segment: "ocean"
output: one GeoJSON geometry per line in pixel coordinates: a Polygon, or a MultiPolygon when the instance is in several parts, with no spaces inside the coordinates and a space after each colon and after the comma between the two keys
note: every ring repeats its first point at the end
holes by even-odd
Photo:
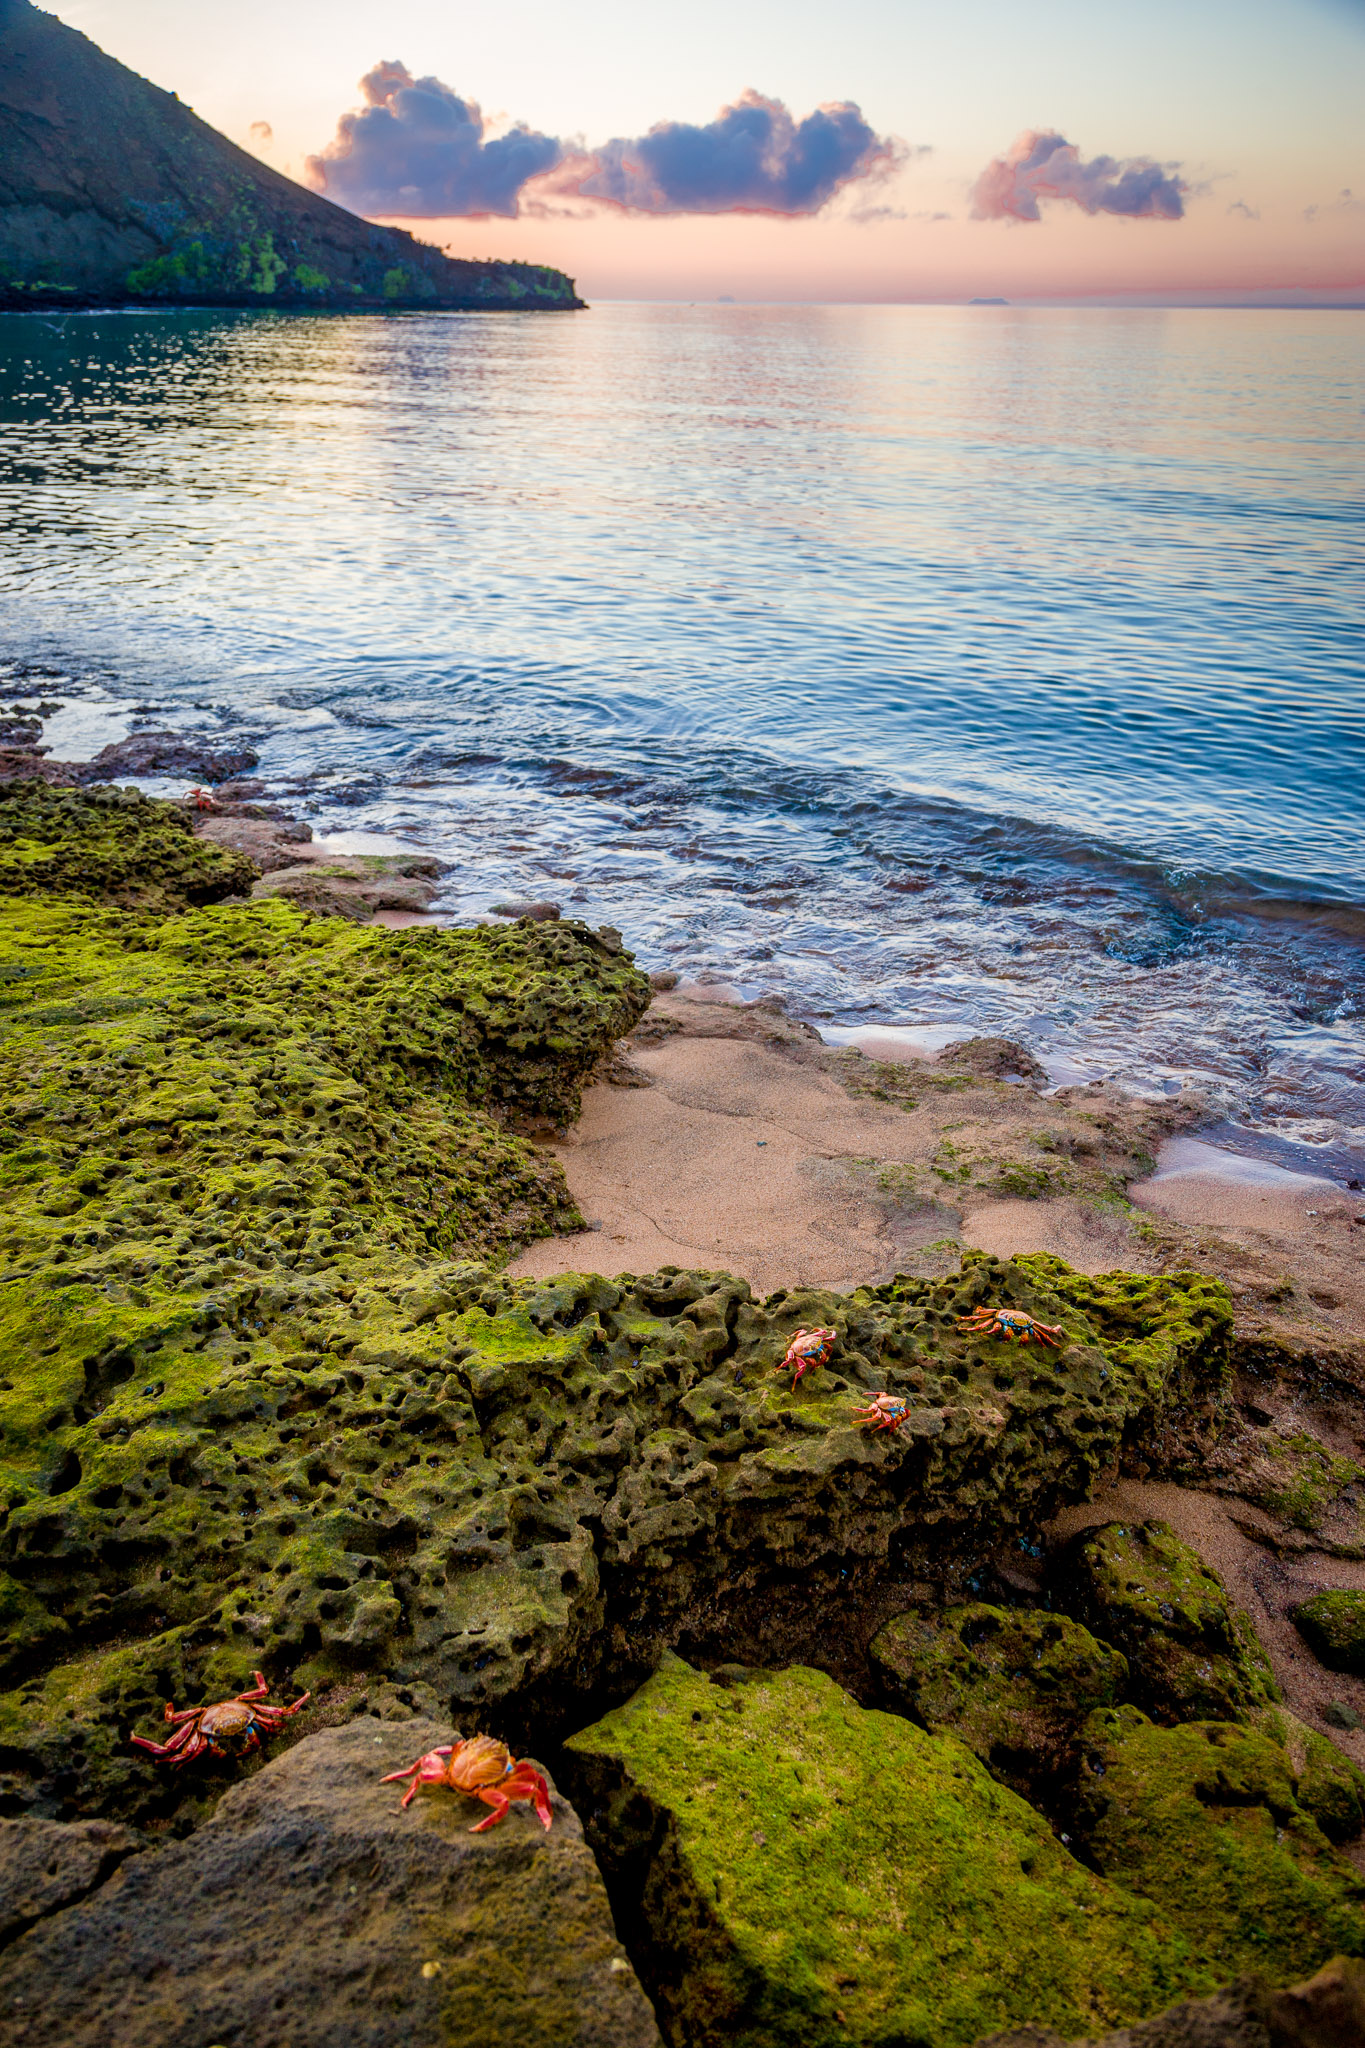
{"type": "Polygon", "coordinates": [[[270,789],[341,847],[417,843],[450,861],[441,909],[460,918],[527,894],[620,929],[645,965],[779,995],[836,1041],[871,1024],[1021,1038],[1062,1082],[1105,1075],[1147,1092],[1203,1086],[1231,1140],[1342,1175],[1365,1158],[1365,681],[1361,323],[1332,312],[604,304],[580,315],[354,318],[192,312],[0,317],[0,697],[52,706],[44,738],[58,758],[84,758],[139,725],[250,739],[270,789]]]}

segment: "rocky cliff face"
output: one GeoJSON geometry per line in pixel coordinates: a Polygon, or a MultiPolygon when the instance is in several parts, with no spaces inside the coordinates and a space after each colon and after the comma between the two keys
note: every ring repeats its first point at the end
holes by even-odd
{"type": "Polygon", "coordinates": [[[107,56],[86,38],[23,0],[0,0],[0,304],[191,301],[197,304],[462,307],[498,310],[578,307],[572,281],[556,270],[527,264],[454,261],[402,231],[366,223],[270,169],[220,135],[178,100],[107,56]]]}

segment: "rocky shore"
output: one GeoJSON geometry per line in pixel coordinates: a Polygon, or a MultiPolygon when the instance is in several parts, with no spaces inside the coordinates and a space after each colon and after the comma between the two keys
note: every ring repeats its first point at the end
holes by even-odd
{"type": "Polygon", "coordinates": [[[463,929],[427,919],[440,868],[419,856],[335,861],[249,783],[249,757],[162,767],[154,734],[82,770],[40,760],[17,731],[0,794],[0,1154],[5,1192],[0,1317],[0,2033],[28,2044],[562,2043],[765,2048],[1036,2048],[1103,2039],[1118,2048],[1338,2048],[1365,2028],[1365,1534],[1360,1527],[1364,1372],[1352,1215],[1214,1229],[1144,1197],[1160,1147],[1205,1114],[1195,1097],[1147,1105],[1104,1088],[1046,1093],[1024,1048],[978,1039],[919,1063],[832,1052],[778,1007],[650,986],[614,933],[529,913],[463,929]],[[480,1809],[445,1789],[400,1810],[379,1780],[454,1735],[495,1735],[549,1773],[551,1828],[524,1805],[478,1836],[480,1809]],[[307,1699],[257,1751],[161,1762],[129,1740],[164,1732],[164,1711],[236,1697],[262,1672],[277,1705],[307,1699]],[[975,1309],[1011,1309],[1063,1332],[1055,1349],[963,1330],[975,1309]],[[118,775],[196,773],[213,792],[197,805],[152,802],[118,775]],[[786,1346],[813,1325],[834,1331],[832,1355],[793,1386],[786,1346]],[[877,1392],[903,1405],[895,1431],[858,1419],[877,1392]]]}

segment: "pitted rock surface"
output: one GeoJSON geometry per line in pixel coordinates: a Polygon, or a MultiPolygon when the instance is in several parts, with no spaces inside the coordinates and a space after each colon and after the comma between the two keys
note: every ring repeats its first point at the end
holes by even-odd
{"type": "Polygon", "coordinates": [[[32,1424],[14,1443],[14,1471],[28,1473],[0,1539],[0,1561],[31,1602],[18,1617],[27,1672],[0,1701],[5,1793],[17,1807],[149,1818],[213,1779],[168,1774],[127,1747],[128,1730],[155,1728],[164,1705],[233,1696],[260,1666],[285,1698],[369,1677],[426,1683],[463,1718],[539,1701],[560,1727],[594,1683],[639,1678],[707,1602],[799,1573],[808,1598],[842,1599],[846,1572],[883,1566],[897,1537],[915,1530],[946,1546],[1082,1497],[1131,1429],[1220,1385],[1225,1302],[1195,1276],[1096,1282],[1045,1259],[1002,1264],[975,1255],[949,1280],[904,1280],[847,1296],[781,1292],[760,1305],[732,1276],[668,1271],[636,1280],[569,1274],[550,1282],[514,1281],[477,1267],[378,1258],[314,1273],[220,1275],[210,1291],[137,1306],[138,1281],[113,1292],[84,1281],[39,1303],[49,1322],[30,1343],[32,1424]],[[1040,1357],[959,1332],[957,1318],[983,1301],[1008,1301],[1068,1328],[1065,1351],[1040,1357]],[[796,1327],[836,1327],[836,1356],[793,1388],[779,1365],[796,1327]],[[902,1393],[911,1415],[895,1435],[871,1434],[854,1417],[874,1386],[902,1393]],[[88,1643],[92,1624],[123,1639],[63,1659],[63,1626],[88,1643]],[[55,1624],[50,1642],[39,1637],[32,1607],[55,1624]]]}
{"type": "Polygon", "coordinates": [[[120,1861],[142,1845],[136,1833],[109,1821],[58,1823],[26,1816],[0,1820],[0,1947],[33,1924],[86,1895],[108,1876],[120,1861]]]}
{"type": "Polygon", "coordinates": [[[0,2033],[19,2048],[311,2048],[442,2048],[455,2041],[493,2048],[659,2048],[655,2019],[615,1933],[603,1883],[571,1806],[555,1793],[549,1832],[522,1806],[483,1836],[467,1831],[488,1809],[445,1792],[424,1795],[404,1814],[397,1788],[378,1781],[452,1735],[434,1722],[381,1723],[365,1717],[297,1745],[223,1800],[212,1820],[189,1839],[132,1857],[93,1897],[39,1924],[0,1957],[0,2033]]]}

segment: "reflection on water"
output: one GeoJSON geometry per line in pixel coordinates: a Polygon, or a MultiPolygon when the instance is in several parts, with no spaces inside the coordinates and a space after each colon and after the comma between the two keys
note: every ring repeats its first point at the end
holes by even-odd
{"type": "Polygon", "coordinates": [[[1356,323],[1334,314],[612,306],[578,317],[341,319],[200,314],[0,319],[0,507],[7,525],[0,652],[59,671],[43,688],[151,725],[213,723],[256,734],[272,784],[309,783],[327,827],[416,833],[455,860],[451,908],[477,912],[515,889],[619,925],[649,960],[781,989],[819,1018],[1005,1028],[1089,1071],[1215,1079],[1236,1111],[1324,1138],[1365,1120],[1361,1007],[1363,641],[1359,631],[1359,359],[1356,323]]]}

